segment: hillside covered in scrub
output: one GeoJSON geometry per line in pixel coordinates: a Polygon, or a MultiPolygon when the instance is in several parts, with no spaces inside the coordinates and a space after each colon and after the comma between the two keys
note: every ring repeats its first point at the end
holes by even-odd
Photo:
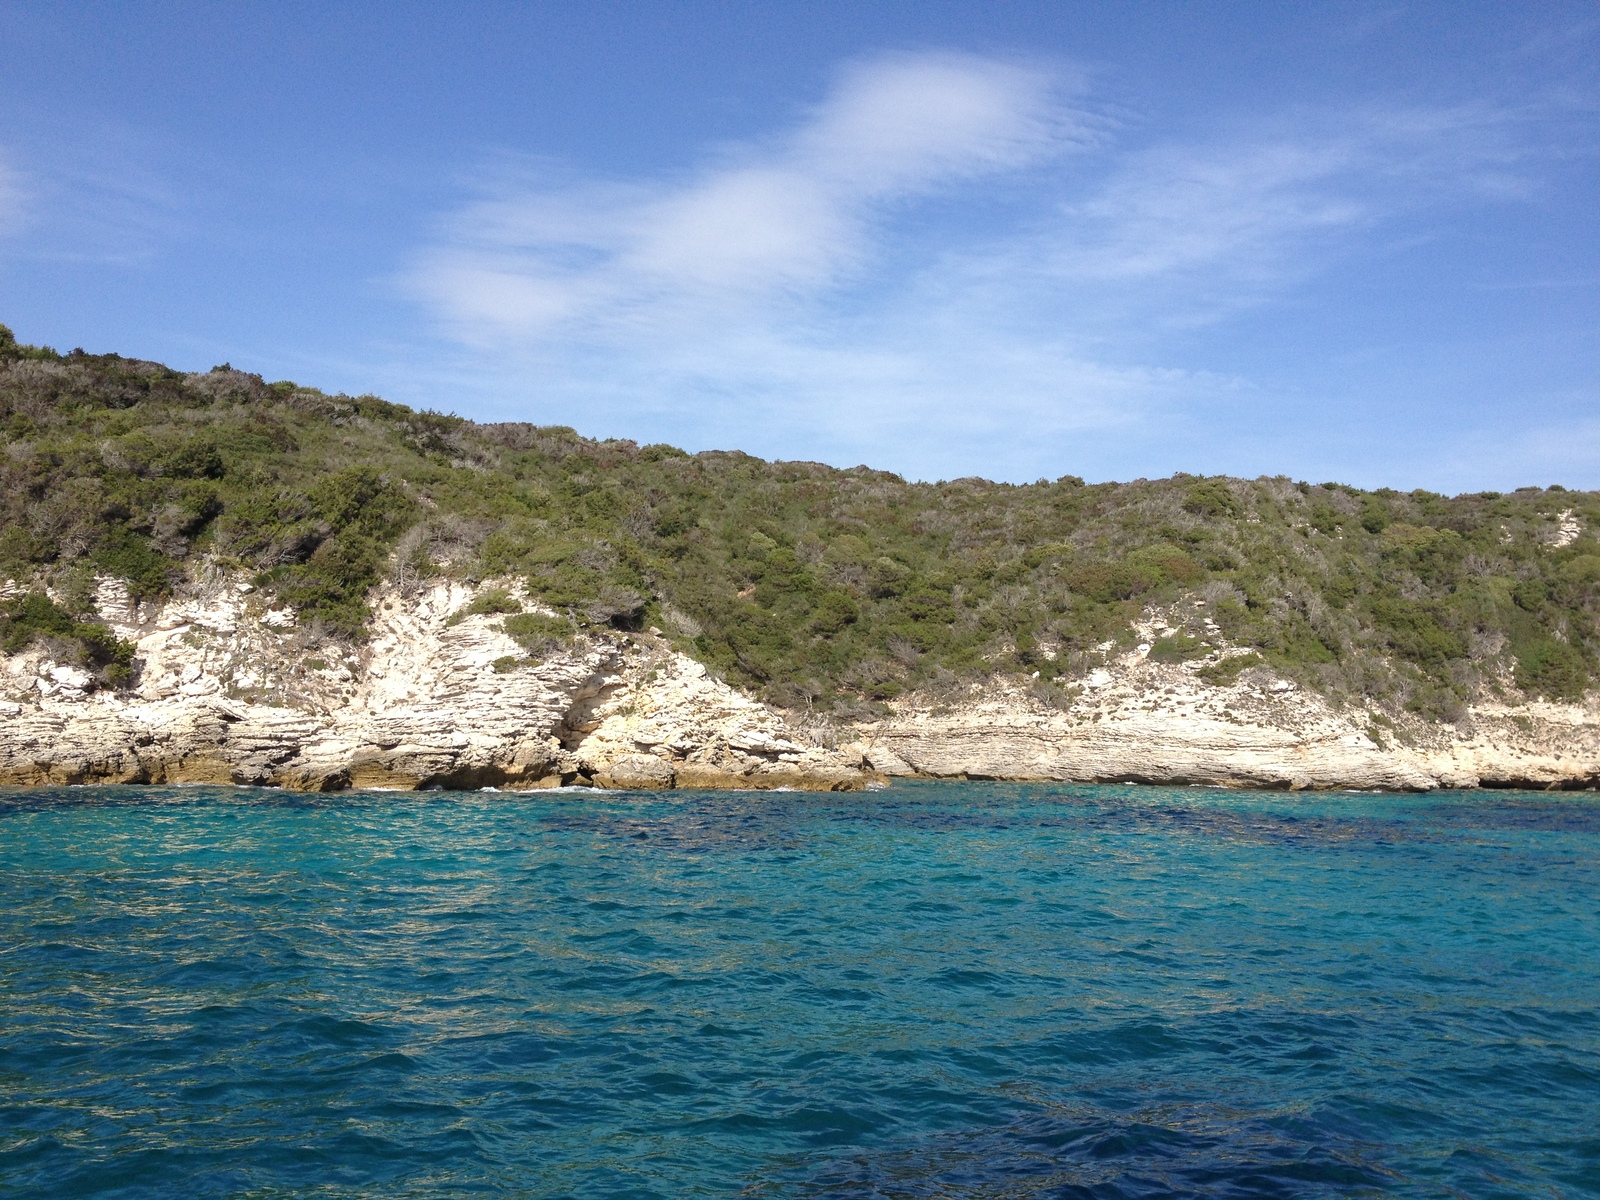
{"type": "Polygon", "coordinates": [[[864,717],[906,691],[935,695],[997,673],[1018,675],[1049,700],[1136,638],[1131,622],[1156,605],[1176,630],[1153,644],[1155,659],[1208,659],[1201,676],[1223,684],[1261,660],[1323,694],[1453,720],[1471,698],[1510,691],[1556,700],[1580,697],[1600,675],[1600,494],[1552,487],[1456,496],[1221,476],[1088,484],[1073,476],[1021,486],[972,479],[914,484],[886,472],[582,438],[568,427],[480,423],[218,368],[194,375],[138,360],[21,345],[0,325],[0,579],[15,583],[0,612],[0,643],[7,652],[48,637],[115,686],[129,674],[127,647],[106,636],[91,605],[95,575],[124,577],[135,597],[160,597],[202,561],[242,569],[298,614],[305,639],[362,640],[367,593],[383,577],[523,578],[560,618],[508,611],[508,625],[533,649],[598,625],[662,628],[679,648],[778,706],[864,717]],[[1254,654],[1209,658],[1223,642],[1254,654]]]}

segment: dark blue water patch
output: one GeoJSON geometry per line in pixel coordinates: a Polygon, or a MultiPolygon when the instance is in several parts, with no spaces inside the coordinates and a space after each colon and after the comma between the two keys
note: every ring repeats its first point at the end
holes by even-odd
{"type": "Polygon", "coordinates": [[[1319,1127],[1304,1115],[1240,1112],[1217,1106],[1166,1106],[1121,1113],[1083,1106],[1055,1108],[1005,1126],[962,1130],[874,1153],[857,1154],[810,1168],[789,1193],[817,1198],[939,1197],[1005,1198],[1062,1197],[1122,1200],[1151,1197],[1327,1197],[1426,1194],[1381,1160],[1383,1145],[1319,1127]]]}
{"type": "Polygon", "coordinates": [[[247,789],[54,789],[0,797],[0,1190],[19,1195],[1061,1196],[1600,1195],[1600,808],[1591,797],[1508,793],[1395,796],[964,784],[913,785],[861,797],[788,794],[298,795],[247,789]]]}

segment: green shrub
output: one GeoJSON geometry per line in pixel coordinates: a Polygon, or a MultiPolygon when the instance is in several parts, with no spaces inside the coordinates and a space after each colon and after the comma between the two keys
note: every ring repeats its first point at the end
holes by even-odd
{"type": "Polygon", "coordinates": [[[448,618],[446,626],[453,626],[458,624],[469,615],[483,615],[514,614],[523,612],[521,603],[503,588],[491,588],[480,594],[470,603],[448,618]]]}
{"type": "Polygon", "coordinates": [[[1225,479],[1214,478],[1201,480],[1188,486],[1185,490],[1182,506],[1189,512],[1205,517],[1237,517],[1241,510],[1240,503],[1225,479]]]}
{"type": "Polygon", "coordinates": [[[1541,632],[1534,632],[1518,640],[1514,645],[1515,666],[1514,675],[1517,686],[1528,693],[1556,700],[1577,700],[1585,693],[1590,675],[1590,665],[1579,651],[1571,646],[1541,632]]]}
{"type": "Polygon", "coordinates": [[[361,535],[349,533],[324,540],[307,561],[267,573],[263,581],[287,604],[297,609],[303,621],[319,625],[329,632],[355,640],[363,639],[370,611],[365,601],[366,592],[378,581],[383,564],[382,547],[361,535]]]}
{"type": "Polygon", "coordinates": [[[107,533],[94,555],[95,566],[106,573],[125,580],[132,598],[137,601],[163,596],[170,591],[175,565],[152,546],[149,538],[123,527],[113,526],[107,533]]]}
{"type": "Polygon", "coordinates": [[[546,653],[553,649],[570,643],[576,633],[570,620],[536,613],[520,613],[506,617],[503,623],[504,631],[531,654],[546,653]]]}
{"type": "Polygon", "coordinates": [[[1159,638],[1151,644],[1149,658],[1153,661],[1172,664],[1186,661],[1205,656],[1211,648],[1201,639],[1181,633],[1176,633],[1159,638]]]}
{"type": "Polygon", "coordinates": [[[822,595],[813,611],[811,626],[818,634],[829,635],[836,634],[855,622],[860,617],[860,608],[848,591],[841,589],[831,589],[822,595]]]}
{"type": "Polygon", "coordinates": [[[1436,605],[1390,595],[1373,597],[1368,604],[1368,611],[1388,646],[1405,657],[1422,664],[1434,664],[1463,656],[1466,651],[1465,643],[1459,635],[1444,627],[1439,618],[1439,610],[1436,605]]]}
{"type": "Polygon", "coordinates": [[[35,591],[0,602],[0,649],[10,655],[41,639],[50,643],[57,656],[91,670],[101,682],[114,686],[125,684],[131,680],[134,646],[119,639],[105,625],[79,619],[55,603],[43,592],[35,591]]]}
{"type": "Polygon", "coordinates": [[[1199,669],[1196,673],[1197,677],[1210,684],[1223,687],[1230,687],[1235,684],[1243,671],[1252,667],[1265,665],[1265,659],[1254,653],[1233,655],[1199,669]]]}

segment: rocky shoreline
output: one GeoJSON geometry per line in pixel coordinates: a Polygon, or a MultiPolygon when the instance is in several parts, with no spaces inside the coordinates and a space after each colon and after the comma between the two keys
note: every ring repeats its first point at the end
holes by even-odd
{"type": "MultiPolygon", "coordinates": [[[[203,570],[183,595],[157,604],[133,605],[121,583],[101,580],[96,608],[118,635],[136,645],[137,679],[122,693],[96,689],[88,675],[37,647],[0,659],[0,786],[95,783],[229,783],[324,791],[348,788],[543,788],[579,783],[618,789],[703,788],[854,790],[894,777],[1197,784],[1290,789],[1591,788],[1600,783],[1600,704],[1483,701],[1457,726],[1404,722],[1359,707],[1337,711],[1324,700],[1261,667],[1245,672],[1232,687],[1204,683],[1189,665],[1150,662],[1146,642],[1116,657],[1049,704],[1020,681],[990,680],[956,701],[898,703],[886,720],[841,728],[804,728],[713,677],[653,632],[584,634],[532,661],[494,615],[465,612],[489,585],[440,580],[377,594],[368,641],[357,648],[319,639],[233,574],[203,570]]],[[[1161,618],[1152,614],[1141,634],[1160,636],[1161,618]]]]}

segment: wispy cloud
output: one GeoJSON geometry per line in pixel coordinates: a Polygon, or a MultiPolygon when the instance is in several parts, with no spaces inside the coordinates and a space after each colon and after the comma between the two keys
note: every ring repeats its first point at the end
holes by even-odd
{"type": "Polygon", "coordinates": [[[477,354],[493,349],[490,390],[525,392],[536,380],[540,420],[563,415],[588,429],[837,461],[867,459],[925,476],[986,472],[1017,478],[1060,467],[1067,447],[1160,424],[1171,438],[1196,408],[1259,398],[1257,384],[1177,362],[1160,333],[1213,323],[1284,293],[1376,228],[1466,197],[1503,201],[1530,188],[1513,115],[1486,105],[1449,110],[1400,107],[1280,115],[1218,130],[1209,140],[1160,143],[1098,115],[1081,77],[1026,64],[968,55],[901,55],[856,64],[795,127],[757,144],[721,148],[707,164],[678,178],[614,181],[575,177],[547,164],[500,170],[481,198],[448,215],[403,279],[450,337],[477,354]]]}
{"type": "Polygon", "coordinates": [[[185,232],[190,190],[174,180],[174,170],[154,164],[147,143],[121,130],[105,129],[75,139],[71,156],[52,158],[36,146],[0,155],[0,235],[10,235],[0,255],[58,263],[123,267],[147,264],[185,232]]]}
{"type": "Polygon", "coordinates": [[[1116,157],[1107,174],[1084,198],[1069,203],[1022,257],[1048,267],[1062,283],[1093,291],[1099,310],[1123,320],[1131,303],[1146,324],[1185,324],[1214,320],[1269,299],[1325,267],[1332,257],[1363,244],[1358,239],[1402,217],[1466,198],[1500,200],[1525,196],[1532,185],[1521,163],[1530,151],[1516,141],[1513,115],[1489,106],[1446,109],[1396,108],[1296,114],[1248,123],[1201,142],[1163,144],[1116,157]]]}
{"type": "Polygon", "coordinates": [[[498,182],[495,195],[467,207],[447,220],[442,244],[423,254],[409,281],[468,340],[593,335],[682,323],[758,303],[814,293],[859,278],[873,256],[872,228],[894,204],[964,181],[1030,165],[1094,137],[1094,123],[1062,104],[1062,79],[1018,64],[952,55],[893,58],[847,70],[833,94],[792,132],[763,145],[726,148],[715,163],[683,179],[643,184],[561,180],[543,183],[536,168],[498,182]]]}

